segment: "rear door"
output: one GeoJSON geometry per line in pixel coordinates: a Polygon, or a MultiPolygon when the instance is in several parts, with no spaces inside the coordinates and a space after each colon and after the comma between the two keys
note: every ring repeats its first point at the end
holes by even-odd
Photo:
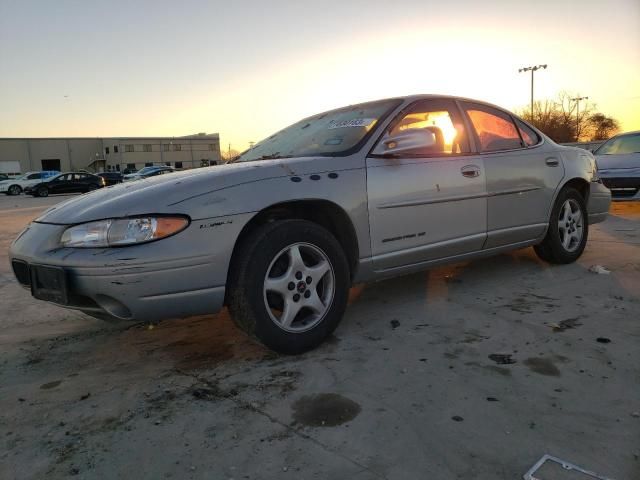
{"type": "Polygon", "coordinates": [[[485,176],[482,156],[471,154],[462,115],[455,102],[448,99],[432,99],[416,102],[400,113],[380,139],[377,145],[403,130],[424,128],[435,134],[436,145],[420,152],[387,158],[383,155],[370,154],[366,160],[369,217],[374,268],[379,271],[406,266],[480,250],[485,242],[487,205],[485,176]]]}
{"type": "Polygon", "coordinates": [[[559,153],[551,150],[543,144],[543,139],[531,128],[523,122],[504,111],[487,105],[468,102],[460,102],[463,109],[472,127],[476,145],[483,159],[486,176],[488,198],[487,225],[487,242],[484,248],[490,248],[534,240],[544,233],[548,223],[548,213],[556,190],[564,175],[564,170],[559,153]]]}

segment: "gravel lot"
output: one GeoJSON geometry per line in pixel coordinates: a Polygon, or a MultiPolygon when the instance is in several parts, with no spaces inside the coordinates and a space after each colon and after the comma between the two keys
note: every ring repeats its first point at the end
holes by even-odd
{"type": "Polygon", "coordinates": [[[226,313],[164,322],[155,326],[106,323],[35,300],[13,280],[6,254],[12,238],[46,207],[67,198],[56,196],[43,199],[0,196],[0,478],[154,478],[261,479],[265,478],[434,479],[518,479],[546,452],[618,480],[640,477],[640,204],[618,203],[605,223],[592,227],[586,252],[577,264],[553,267],[538,260],[531,248],[476,262],[462,263],[403,278],[354,287],[346,317],[330,341],[317,350],[298,357],[277,356],[238,333],[226,313]],[[611,269],[610,276],[588,272],[593,264],[611,269]]]}

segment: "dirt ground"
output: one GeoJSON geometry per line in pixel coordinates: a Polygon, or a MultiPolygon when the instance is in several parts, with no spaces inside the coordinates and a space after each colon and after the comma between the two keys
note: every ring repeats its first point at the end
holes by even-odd
{"type": "Polygon", "coordinates": [[[10,242],[34,216],[65,197],[42,199],[1,196],[0,209],[0,478],[145,478],[260,479],[281,478],[418,479],[519,479],[545,452],[618,480],[640,478],[640,203],[617,203],[605,223],[592,227],[587,248],[579,263],[554,267],[538,260],[531,248],[484,260],[457,264],[398,279],[354,287],[346,317],[330,341],[317,350],[298,357],[277,356],[249,340],[235,329],[227,313],[163,322],[156,326],[103,323],[87,316],[34,300],[14,281],[6,255],[10,242]],[[593,265],[603,265],[612,272],[606,276],[587,271],[593,265]]]}

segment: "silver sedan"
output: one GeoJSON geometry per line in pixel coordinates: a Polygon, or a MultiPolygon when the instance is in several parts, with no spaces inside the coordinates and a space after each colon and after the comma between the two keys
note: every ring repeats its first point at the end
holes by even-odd
{"type": "Polygon", "coordinates": [[[598,148],[594,153],[596,159],[599,175],[607,187],[611,189],[613,200],[640,200],[640,131],[635,131],[618,135],[610,139],[598,148]]]}
{"type": "Polygon", "coordinates": [[[354,105],[309,117],[268,137],[223,167],[197,169],[109,187],[55,206],[31,223],[11,245],[10,256],[15,276],[35,297],[107,319],[148,321],[216,312],[226,304],[238,326],[278,352],[299,353],[319,345],[337,326],[346,308],[350,285],[413,272],[437,265],[487,256],[532,245],[540,258],[553,263],[571,263],[581,256],[587,241],[590,224],[606,219],[611,196],[598,178],[594,158],[589,151],[559,146],[526,122],[499,107],[464,98],[421,95],[354,105]]]}

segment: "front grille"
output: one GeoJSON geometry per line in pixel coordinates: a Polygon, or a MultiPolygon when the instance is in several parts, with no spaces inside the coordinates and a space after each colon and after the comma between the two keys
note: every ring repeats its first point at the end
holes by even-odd
{"type": "Polygon", "coordinates": [[[28,265],[26,262],[19,260],[12,260],[12,267],[15,275],[19,283],[26,286],[31,286],[31,281],[30,274],[28,265]]]}
{"type": "Polygon", "coordinates": [[[613,197],[620,198],[629,198],[633,197],[637,194],[639,189],[637,188],[610,188],[613,197]]]}
{"type": "Polygon", "coordinates": [[[633,188],[637,189],[640,188],[640,177],[617,177],[613,178],[602,178],[603,183],[606,187],[610,189],[619,188],[633,188]]]}
{"type": "Polygon", "coordinates": [[[613,197],[622,198],[629,198],[635,196],[640,189],[640,177],[617,177],[615,178],[602,178],[602,181],[605,186],[610,189],[613,197]]]}

